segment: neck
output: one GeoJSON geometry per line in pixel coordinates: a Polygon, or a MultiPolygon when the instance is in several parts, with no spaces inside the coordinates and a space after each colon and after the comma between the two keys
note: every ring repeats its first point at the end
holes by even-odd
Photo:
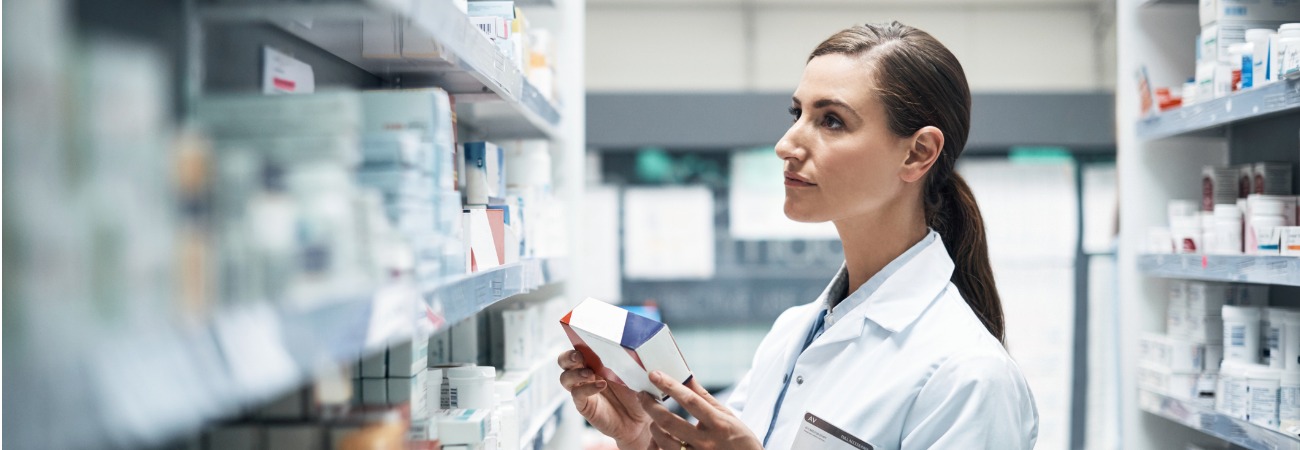
{"type": "Polygon", "coordinates": [[[925,221],[923,207],[920,202],[899,202],[882,208],[876,213],[845,218],[834,221],[843,246],[849,281],[847,292],[851,294],[884,268],[888,264],[924,238],[928,232],[925,221]]]}

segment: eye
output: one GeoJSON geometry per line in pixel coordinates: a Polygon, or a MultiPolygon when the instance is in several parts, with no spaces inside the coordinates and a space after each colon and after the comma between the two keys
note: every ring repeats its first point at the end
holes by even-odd
{"type": "Polygon", "coordinates": [[[827,128],[835,130],[842,129],[844,126],[843,122],[834,114],[828,114],[823,117],[822,125],[827,128]]]}
{"type": "Polygon", "coordinates": [[[800,118],[802,110],[799,108],[793,106],[788,108],[789,114],[793,117],[793,121],[797,121],[800,118]]]}

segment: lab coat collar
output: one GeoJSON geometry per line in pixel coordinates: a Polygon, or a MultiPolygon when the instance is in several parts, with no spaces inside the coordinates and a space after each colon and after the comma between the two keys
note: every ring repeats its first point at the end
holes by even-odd
{"type": "MultiPolygon", "coordinates": [[[[870,320],[893,334],[907,328],[937,299],[950,282],[954,266],[941,237],[936,236],[922,251],[891,275],[861,304],[854,308],[836,322],[841,326],[831,326],[814,343],[832,342],[859,337],[866,329],[864,320],[870,320]],[[860,325],[856,327],[848,325],[854,323],[860,325]]],[[[834,279],[818,300],[820,304],[825,304],[826,296],[830,294],[835,283],[834,279]]],[[[825,309],[818,309],[820,314],[825,309]]]]}

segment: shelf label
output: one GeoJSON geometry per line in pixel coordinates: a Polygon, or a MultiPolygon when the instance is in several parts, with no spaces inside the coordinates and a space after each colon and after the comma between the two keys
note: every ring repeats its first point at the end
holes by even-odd
{"type": "Polygon", "coordinates": [[[263,61],[262,90],[264,94],[314,93],[314,73],[311,66],[266,45],[263,49],[263,61]]]}

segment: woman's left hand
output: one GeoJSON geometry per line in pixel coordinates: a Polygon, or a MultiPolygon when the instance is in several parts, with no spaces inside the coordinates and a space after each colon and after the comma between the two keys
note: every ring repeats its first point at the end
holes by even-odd
{"type": "Polygon", "coordinates": [[[639,394],[643,408],[653,421],[650,427],[652,437],[656,446],[663,450],[679,450],[688,448],[701,450],[742,449],[762,449],[762,445],[746,425],[727,408],[715,399],[693,379],[687,384],[683,384],[659,371],[652,371],[649,376],[650,380],[662,391],[682,405],[688,412],[698,419],[698,423],[694,425],[665,408],[648,393],[639,394]]]}

